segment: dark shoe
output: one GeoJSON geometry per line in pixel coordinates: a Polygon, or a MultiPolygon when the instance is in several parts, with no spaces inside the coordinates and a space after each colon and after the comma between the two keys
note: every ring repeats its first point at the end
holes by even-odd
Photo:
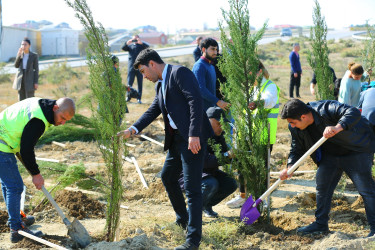
{"type": "Polygon", "coordinates": [[[298,229],[297,230],[297,234],[305,235],[310,234],[318,234],[330,232],[329,231],[328,225],[323,225],[316,223],[318,222],[314,222],[309,225],[298,229]]]}
{"type": "MultiPolygon", "coordinates": [[[[12,243],[16,243],[20,241],[24,238],[24,236],[18,233],[18,231],[11,229],[11,234],[10,238],[12,243]]],[[[29,230],[29,229],[25,227],[20,229],[21,230],[34,236],[39,237],[43,236],[43,233],[41,231],[37,230],[29,230]]]]}
{"type": "Polygon", "coordinates": [[[213,218],[217,218],[218,217],[218,213],[215,212],[211,209],[213,208],[205,208],[207,209],[203,209],[203,213],[205,217],[213,218]]]}
{"type": "Polygon", "coordinates": [[[197,250],[200,248],[196,246],[191,243],[187,242],[185,242],[185,243],[174,248],[174,250],[197,250]]]}
{"type": "Polygon", "coordinates": [[[297,98],[301,98],[300,94],[299,96],[298,94],[297,98]]]}
{"type": "Polygon", "coordinates": [[[368,233],[367,237],[371,237],[375,235],[375,230],[371,230],[369,234],[368,233]]]}
{"type": "Polygon", "coordinates": [[[139,99],[137,99],[138,104],[142,104],[141,100],[139,99]]]}
{"type": "Polygon", "coordinates": [[[128,97],[126,98],[126,102],[129,102],[131,99],[132,98],[128,97]]]}
{"type": "MultiPolygon", "coordinates": [[[[32,216],[29,215],[25,217],[21,217],[21,221],[23,222],[25,226],[30,226],[34,224],[35,222],[35,218],[36,217],[32,216]]],[[[7,221],[6,226],[9,226],[9,221],[7,221]]]]}

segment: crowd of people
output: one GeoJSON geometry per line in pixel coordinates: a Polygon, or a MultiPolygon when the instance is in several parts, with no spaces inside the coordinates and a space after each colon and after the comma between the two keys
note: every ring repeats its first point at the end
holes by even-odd
{"type": "MultiPolygon", "coordinates": [[[[164,120],[165,136],[164,150],[168,152],[161,173],[161,179],[176,215],[176,224],[186,230],[186,242],[174,249],[199,249],[202,233],[202,215],[209,217],[219,217],[213,207],[231,195],[239,188],[239,194],[225,204],[230,208],[240,208],[247,199],[244,177],[238,172],[238,180],[221,170],[220,166],[228,164],[235,158],[229,145],[223,135],[222,122],[231,123],[229,115],[231,105],[220,90],[220,84],[225,84],[226,78],[221,73],[217,65],[220,58],[218,42],[212,38],[197,37],[197,46],[193,53],[195,63],[191,70],[186,67],[165,63],[157,52],[135,35],[121,48],[129,53],[127,84],[127,101],[134,97],[141,104],[143,77],[155,84],[155,98],[147,110],[135,123],[117,135],[125,139],[140,133],[161,114],[164,120]],[[212,145],[207,144],[210,139],[220,150],[221,157],[218,158],[212,145]],[[138,90],[131,88],[136,77],[138,84],[138,90]]],[[[284,180],[292,176],[286,172],[309,148],[323,136],[329,139],[311,155],[313,160],[319,167],[316,176],[316,220],[310,225],[298,229],[297,233],[306,234],[328,232],[330,206],[333,193],[344,171],[355,185],[363,199],[370,228],[369,236],[375,235],[375,183],[371,174],[375,144],[374,126],[375,122],[375,87],[363,91],[364,79],[372,73],[371,68],[366,72],[359,63],[349,63],[348,69],[340,80],[337,100],[327,100],[305,103],[301,101],[300,91],[302,72],[299,52],[300,45],[295,43],[289,56],[291,70],[290,75],[289,96],[290,100],[282,107],[281,119],[287,119],[292,139],[291,148],[286,169],[280,173],[280,179],[284,180]]],[[[15,154],[32,176],[32,180],[36,188],[40,189],[45,184],[35,159],[34,147],[39,139],[49,127],[62,125],[75,115],[75,104],[71,98],[66,97],[55,100],[34,97],[38,84],[39,71],[38,66],[38,55],[30,51],[31,40],[24,38],[16,57],[15,66],[18,70],[12,87],[18,91],[19,102],[10,106],[0,113],[0,177],[3,194],[9,216],[8,224],[11,230],[11,242],[17,242],[24,237],[17,231],[22,230],[39,237],[42,232],[29,230],[27,226],[33,224],[36,219],[31,216],[22,217],[19,212],[23,182],[17,166],[15,154]]],[[[253,110],[264,108],[267,112],[267,119],[270,129],[262,132],[262,136],[269,139],[270,151],[276,140],[280,88],[270,79],[270,75],[263,63],[259,61],[257,76],[262,76],[261,81],[255,83],[257,92],[254,96],[260,96],[260,101],[249,100],[248,109],[253,110]]],[[[311,94],[315,95],[316,90],[319,86],[314,73],[310,87],[311,94]]],[[[117,56],[112,56],[114,70],[118,73],[119,61],[117,56]]],[[[333,82],[337,81],[334,69],[330,67],[333,75],[333,82]]],[[[265,162],[269,161],[267,153],[264,157],[265,162]]]]}

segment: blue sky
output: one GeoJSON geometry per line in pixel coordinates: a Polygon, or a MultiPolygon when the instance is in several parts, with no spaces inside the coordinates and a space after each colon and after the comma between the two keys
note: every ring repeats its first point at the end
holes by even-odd
{"type": "MultiPolygon", "coordinates": [[[[166,33],[173,33],[180,28],[202,29],[204,25],[210,28],[218,27],[218,21],[222,19],[221,7],[228,11],[228,0],[140,0],[87,0],[95,20],[101,22],[105,28],[118,28],[131,29],[143,25],[152,25],[166,33]]],[[[74,11],[62,0],[2,0],[3,10],[3,25],[7,26],[16,23],[22,23],[28,20],[47,20],[56,24],[67,21],[73,29],[83,29],[78,19],[74,15],[74,11]]],[[[314,0],[247,0],[250,13],[250,25],[259,28],[267,19],[269,27],[279,24],[288,24],[304,26],[313,24],[312,17],[314,0]]],[[[375,23],[375,0],[319,0],[328,27],[338,29],[354,24],[362,24],[368,19],[371,25],[375,23]]]]}

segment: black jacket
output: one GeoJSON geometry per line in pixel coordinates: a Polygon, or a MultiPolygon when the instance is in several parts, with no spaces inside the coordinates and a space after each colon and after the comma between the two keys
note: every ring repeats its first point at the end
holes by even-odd
{"type": "Polygon", "coordinates": [[[207,142],[207,139],[213,135],[213,130],[205,112],[203,110],[203,102],[198,83],[192,71],[185,67],[179,66],[169,65],[167,71],[165,96],[166,94],[166,105],[164,105],[163,97],[161,89],[161,82],[157,82],[155,88],[156,94],[153,102],[146,112],[133,124],[138,129],[139,133],[162,113],[165,126],[165,137],[164,150],[168,150],[171,145],[173,137],[168,128],[169,124],[169,120],[167,116],[169,114],[176,125],[183,138],[187,141],[189,137],[200,137],[200,144],[207,142]]]}
{"type": "Polygon", "coordinates": [[[149,45],[148,44],[144,42],[141,44],[136,43],[138,44],[133,43],[129,45],[126,44],[126,41],[124,45],[122,48],[122,50],[128,52],[128,71],[134,70],[133,69],[133,65],[137,57],[141,51],[149,47],[149,45]]]}
{"type": "MultiPolygon", "coordinates": [[[[326,140],[332,144],[350,151],[374,153],[375,151],[375,135],[371,126],[367,119],[363,117],[357,108],[331,100],[323,100],[321,101],[308,103],[314,118],[314,122],[319,132],[323,137],[324,128],[328,126],[336,126],[339,122],[344,129],[333,137],[326,140]]],[[[288,160],[288,165],[293,165],[309,149],[317,142],[310,135],[307,129],[301,130],[297,128],[292,128],[289,124],[289,129],[292,136],[291,148],[288,160]]],[[[316,152],[314,152],[311,156],[315,163],[317,163],[316,152]]]]}

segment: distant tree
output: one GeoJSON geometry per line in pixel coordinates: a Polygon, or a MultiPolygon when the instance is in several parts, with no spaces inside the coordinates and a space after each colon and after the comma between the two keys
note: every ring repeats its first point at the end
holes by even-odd
{"type": "Polygon", "coordinates": [[[250,102],[255,101],[261,104],[259,90],[260,84],[262,75],[257,75],[259,62],[257,52],[258,46],[258,42],[262,37],[267,26],[266,22],[261,29],[253,34],[250,33],[251,27],[247,0],[229,0],[230,7],[229,11],[222,10],[222,15],[228,27],[224,27],[223,21],[219,23],[221,34],[221,47],[223,56],[219,64],[219,68],[228,81],[221,84],[221,90],[224,95],[225,100],[231,103],[230,113],[234,120],[235,130],[231,135],[231,129],[229,125],[224,126],[226,138],[233,148],[235,159],[232,163],[232,169],[239,170],[244,177],[245,181],[246,193],[258,197],[267,189],[267,171],[264,160],[267,149],[268,137],[264,138],[264,130],[268,127],[267,114],[264,108],[260,105],[256,112],[252,111],[248,108],[250,102]],[[230,38],[226,35],[229,27],[229,32],[230,38]]]}
{"type": "Polygon", "coordinates": [[[312,51],[308,51],[308,61],[314,72],[316,76],[317,83],[316,100],[334,100],[335,98],[333,92],[334,87],[333,78],[333,74],[329,67],[329,52],[326,39],[327,35],[327,27],[324,16],[322,16],[321,12],[321,8],[319,4],[318,0],[314,0],[315,4],[313,14],[313,18],[314,26],[310,28],[310,40],[312,48],[312,51]]]}
{"type": "MultiPolygon", "coordinates": [[[[369,25],[368,21],[366,21],[367,34],[368,38],[368,39],[364,41],[364,48],[362,51],[362,61],[363,65],[366,70],[371,69],[373,69],[375,65],[375,25],[369,25]]],[[[369,78],[369,83],[370,81],[370,76],[369,78]]]]}
{"type": "Polygon", "coordinates": [[[106,241],[114,241],[116,230],[119,226],[120,204],[123,189],[122,186],[122,168],[123,162],[121,158],[123,154],[121,149],[124,148],[123,141],[119,139],[116,135],[121,129],[120,122],[125,110],[125,92],[122,85],[120,74],[114,70],[113,64],[109,50],[108,41],[104,28],[100,23],[95,23],[90,10],[85,0],[65,0],[68,5],[75,10],[77,18],[81,21],[85,31],[85,35],[89,42],[86,51],[90,75],[89,84],[93,94],[92,103],[93,123],[95,127],[99,132],[96,137],[107,168],[107,180],[110,188],[107,194],[108,203],[106,221],[106,241]]]}

